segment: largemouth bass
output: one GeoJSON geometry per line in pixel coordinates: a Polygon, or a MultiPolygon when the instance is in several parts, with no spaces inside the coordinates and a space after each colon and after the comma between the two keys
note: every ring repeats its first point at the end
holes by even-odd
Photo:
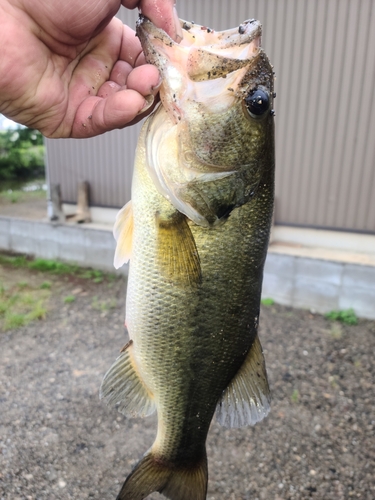
{"type": "Polygon", "coordinates": [[[232,427],[246,426],[262,420],[269,411],[270,396],[264,360],[258,334],[261,287],[273,208],[274,182],[273,70],[266,55],[260,46],[261,24],[252,19],[231,30],[220,32],[182,21],[183,39],[179,45],[145,18],[141,17],[136,28],[148,62],[157,66],[163,76],[160,105],[144,124],[137,148],[131,200],[118,215],[114,231],[117,242],[115,265],[119,267],[130,258],[126,312],[126,320],[130,341],[103,380],[100,395],[126,415],[149,415],[156,410],[158,418],[157,436],[154,443],[125,481],[117,500],[142,500],[155,490],[173,500],[202,500],[206,498],[207,476],[206,438],[215,410],[220,424],[232,427]]]}

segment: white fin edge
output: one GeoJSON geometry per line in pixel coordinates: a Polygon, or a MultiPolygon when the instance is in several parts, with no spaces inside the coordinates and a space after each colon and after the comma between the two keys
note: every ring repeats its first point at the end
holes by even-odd
{"type": "Polygon", "coordinates": [[[130,260],[132,250],[133,228],[133,213],[131,199],[119,212],[116,217],[115,226],[114,224],[113,233],[114,237],[117,242],[114,259],[114,266],[117,270],[130,260]]]}
{"type": "Polygon", "coordinates": [[[271,399],[264,358],[261,345],[258,336],[257,336],[244,362],[236,375],[224,392],[222,397],[218,404],[216,412],[217,419],[220,424],[226,427],[237,428],[255,424],[265,418],[268,414],[270,410],[270,403],[271,399]]]}
{"type": "Polygon", "coordinates": [[[156,407],[153,399],[137,372],[131,359],[129,346],[117,359],[105,375],[100,388],[100,399],[104,399],[108,405],[116,406],[119,412],[127,416],[133,417],[138,416],[144,417],[150,415],[155,411],[156,407]]]}

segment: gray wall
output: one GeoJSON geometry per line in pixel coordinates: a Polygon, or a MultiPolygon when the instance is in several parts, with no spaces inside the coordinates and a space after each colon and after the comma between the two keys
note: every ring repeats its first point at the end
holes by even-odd
{"type": "MultiPolygon", "coordinates": [[[[231,27],[250,17],[258,18],[263,23],[263,45],[275,65],[277,97],[276,101],[277,151],[276,223],[371,232],[375,231],[375,0],[178,0],[178,8],[180,17],[219,29],[231,27]]],[[[98,138],[85,140],[47,140],[48,162],[50,182],[61,182],[64,201],[76,201],[76,188],[78,180],[89,180],[92,187],[92,205],[121,207],[129,198],[131,173],[138,127],[124,130],[112,132],[98,138]]],[[[121,9],[120,16],[124,22],[134,26],[136,13],[121,9]]]]}

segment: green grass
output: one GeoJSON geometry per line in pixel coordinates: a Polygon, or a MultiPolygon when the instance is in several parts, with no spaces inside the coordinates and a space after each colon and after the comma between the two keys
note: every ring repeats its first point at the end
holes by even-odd
{"type": "Polygon", "coordinates": [[[4,325],[3,326],[4,330],[15,329],[25,325],[26,319],[25,315],[19,314],[8,314],[5,319],[4,321],[4,325]]]}
{"type": "Polygon", "coordinates": [[[105,312],[110,310],[116,308],[118,302],[114,299],[99,301],[96,295],[93,299],[92,304],[91,303],[92,308],[102,312],[105,312]]]}
{"type": "Polygon", "coordinates": [[[5,182],[5,189],[0,190],[0,203],[19,203],[31,201],[36,200],[46,200],[46,192],[43,187],[45,180],[41,180],[35,180],[28,183],[23,187],[19,186],[18,185],[15,189],[14,186],[7,186],[5,182]],[[26,189],[31,185],[35,185],[35,189],[31,190],[26,189]]]}
{"type": "Polygon", "coordinates": [[[67,275],[74,276],[85,279],[91,280],[95,283],[100,283],[104,281],[112,282],[117,277],[114,275],[109,273],[105,273],[99,270],[83,268],[76,265],[54,260],[42,259],[30,259],[22,255],[10,255],[0,254],[0,265],[6,265],[18,268],[26,268],[35,271],[57,275],[67,275]]]}
{"type": "Polygon", "coordinates": [[[10,265],[14,267],[20,268],[21,267],[27,267],[27,262],[28,262],[25,256],[21,255],[12,256],[0,254],[0,264],[5,265],[10,265]]]}
{"type": "Polygon", "coordinates": [[[300,394],[299,396],[299,391],[296,389],[294,389],[291,396],[291,402],[296,404],[299,402],[300,394]]]}
{"type": "Polygon", "coordinates": [[[102,282],[104,278],[104,274],[102,271],[98,270],[85,270],[82,277],[89,279],[91,279],[96,283],[100,283],[102,282]]]}
{"type": "Polygon", "coordinates": [[[350,325],[354,325],[358,323],[358,318],[355,313],[356,312],[352,309],[348,309],[346,310],[336,311],[332,311],[326,314],[325,317],[330,320],[333,321],[339,321],[346,324],[350,325]]]}
{"type": "Polygon", "coordinates": [[[333,322],[331,327],[330,332],[331,337],[337,340],[341,339],[343,336],[343,329],[342,325],[337,322],[333,322]]]}
{"type": "Polygon", "coordinates": [[[47,304],[50,294],[49,290],[34,289],[27,284],[27,287],[17,284],[7,289],[0,285],[0,330],[5,331],[23,326],[34,320],[40,320],[45,318],[47,311],[47,304]]]}
{"type": "MultiPolygon", "coordinates": [[[[21,327],[32,321],[44,319],[47,313],[48,300],[51,294],[51,282],[46,280],[33,286],[31,276],[29,282],[25,280],[5,287],[0,281],[0,331],[21,327]]],[[[99,270],[89,269],[58,261],[43,259],[31,259],[21,255],[0,254],[0,265],[20,269],[26,269],[48,275],[71,276],[92,281],[96,283],[106,282],[111,287],[117,278],[114,274],[105,273],[99,270]]],[[[94,308],[104,312],[116,307],[116,300],[99,301],[96,299],[93,304],[94,308]]],[[[75,294],[61,298],[65,304],[70,304],[76,300],[75,294]]]]}
{"type": "Polygon", "coordinates": [[[271,298],[265,298],[261,300],[261,304],[265,306],[271,306],[275,303],[273,299],[271,298]]]}
{"type": "Polygon", "coordinates": [[[2,197],[9,202],[14,203],[20,202],[19,201],[21,196],[21,192],[19,191],[8,191],[10,192],[6,192],[2,193],[2,197]]]}
{"type": "Polygon", "coordinates": [[[66,302],[66,304],[74,302],[76,299],[77,298],[73,295],[69,295],[63,298],[65,304],[66,302]]]}

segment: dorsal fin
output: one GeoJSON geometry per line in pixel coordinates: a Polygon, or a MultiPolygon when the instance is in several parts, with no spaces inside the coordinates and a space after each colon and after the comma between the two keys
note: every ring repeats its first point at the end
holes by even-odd
{"type": "Polygon", "coordinates": [[[129,261],[131,257],[133,233],[133,213],[131,200],[118,212],[113,230],[114,236],[117,242],[114,260],[114,267],[117,269],[129,261]]]}
{"type": "Polygon", "coordinates": [[[216,414],[219,423],[226,427],[241,427],[249,425],[253,425],[266,417],[270,410],[270,392],[262,349],[258,336],[257,336],[248,354],[236,375],[224,392],[222,397],[218,404],[216,414]]]}

